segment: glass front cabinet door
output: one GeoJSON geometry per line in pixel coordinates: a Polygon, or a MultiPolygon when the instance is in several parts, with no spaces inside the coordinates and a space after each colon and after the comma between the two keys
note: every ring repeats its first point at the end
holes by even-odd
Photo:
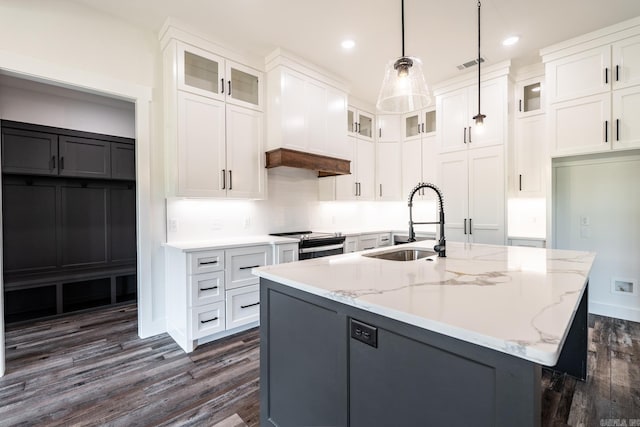
{"type": "Polygon", "coordinates": [[[177,70],[178,76],[178,89],[211,98],[225,101],[237,105],[260,110],[262,109],[262,73],[249,67],[235,63],[205,50],[181,43],[178,46],[178,66],[177,70]]]}
{"type": "Polygon", "coordinates": [[[374,115],[370,113],[362,111],[349,107],[347,111],[347,120],[348,130],[347,128],[348,135],[371,141],[373,140],[374,128],[375,124],[374,119],[374,115]]]}
{"type": "Polygon", "coordinates": [[[404,140],[420,139],[424,136],[429,136],[434,134],[436,130],[436,111],[432,107],[431,109],[421,110],[406,114],[404,117],[404,140]]]}
{"type": "Polygon", "coordinates": [[[544,86],[543,77],[535,78],[520,82],[517,85],[517,91],[516,108],[518,116],[526,116],[541,113],[543,112],[543,94],[544,86]]]}

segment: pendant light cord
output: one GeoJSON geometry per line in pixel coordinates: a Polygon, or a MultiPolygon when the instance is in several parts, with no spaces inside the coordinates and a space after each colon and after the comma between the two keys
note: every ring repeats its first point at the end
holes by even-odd
{"type": "Polygon", "coordinates": [[[402,38],[402,57],[406,56],[405,55],[405,47],[404,28],[404,0],[402,0],[401,3],[401,18],[402,38]]]}
{"type": "Polygon", "coordinates": [[[480,18],[481,4],[480,0],[477,2],[478,8],[478,117],[481,113],[481,105],[480,100],[481,92],[480,88],[481,80],[481,75],[480,71],[481,65],[481,46],[480,39],[481,41],[480,22],[480,18]]]}

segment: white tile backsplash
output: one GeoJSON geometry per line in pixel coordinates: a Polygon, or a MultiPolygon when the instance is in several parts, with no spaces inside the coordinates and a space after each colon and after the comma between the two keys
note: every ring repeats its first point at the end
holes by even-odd
{"type": "MultiPolygon", "coordinates": [[[[341,231],[376,229],[408,229],[408,207],[406,201],[390,202],[372,202],[350,201],[318,202],[318,180],[316,172],[285,167],[281,167],[268,170],[268,200],[255,200],[180,199],[176,198],[167,200],[167,242],[198,241],[237,236],[242,236],[309,229],[320,231],[341,231]]],[[[418,220],[431,221],[436,219],[436,206],[434,201],[416,201],[414,205],[414,218],[418,220]]],[[[426,231],[435,231],[435,226],[417,226],[415,230],[426,231]]]]}

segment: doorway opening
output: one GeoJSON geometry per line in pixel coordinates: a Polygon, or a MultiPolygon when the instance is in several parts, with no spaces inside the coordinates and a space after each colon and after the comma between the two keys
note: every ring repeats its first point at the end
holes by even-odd
{"type": "Polygon", "coordinates": [[[135,107],[133,103],[9,76],[0,76],[0,100],[2,144],[2,191],[4,324],[8,324],[90,310],[100,306],[136,301],[137,295],[135,132],[135,107]]]}

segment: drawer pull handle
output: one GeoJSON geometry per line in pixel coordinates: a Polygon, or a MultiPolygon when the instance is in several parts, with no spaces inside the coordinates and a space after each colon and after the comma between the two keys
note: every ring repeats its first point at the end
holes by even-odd
{"type": "Polygon", "coordinates": [[[251,266],[247,266],[239,267],[239,270],[244,270],[260,267],[260,265],[253,265],[251,266]]]}
{"type": "Polygon", "coordinates": [[[254,306],[256,306],[260,304],[260,302],[255,302],[257,303],[254,303],[246,305],[241,305],[240,308],[243,309],[248,308],[254,306]]]}
{"type": "Polygon", "coordinates": [[[215,286],[206,288],[199,289],[202,291],[206,291],[211,290],[218,289],[218,286],[215,286]]]}
{"type": "Polygon", "coordinates": [[[199,265],[213,265],[218,263],[218,261],[216,260],[211,260],[207,261],[201,261],[200,260],[199,265]]]}
{"type": "Polygon", "coordinates": [[[218,317],[214,317],[214,318],[207,320],[201,320],[200,322],[201,324],[205,324],[210,322],[218,320],[218,317]]]}

